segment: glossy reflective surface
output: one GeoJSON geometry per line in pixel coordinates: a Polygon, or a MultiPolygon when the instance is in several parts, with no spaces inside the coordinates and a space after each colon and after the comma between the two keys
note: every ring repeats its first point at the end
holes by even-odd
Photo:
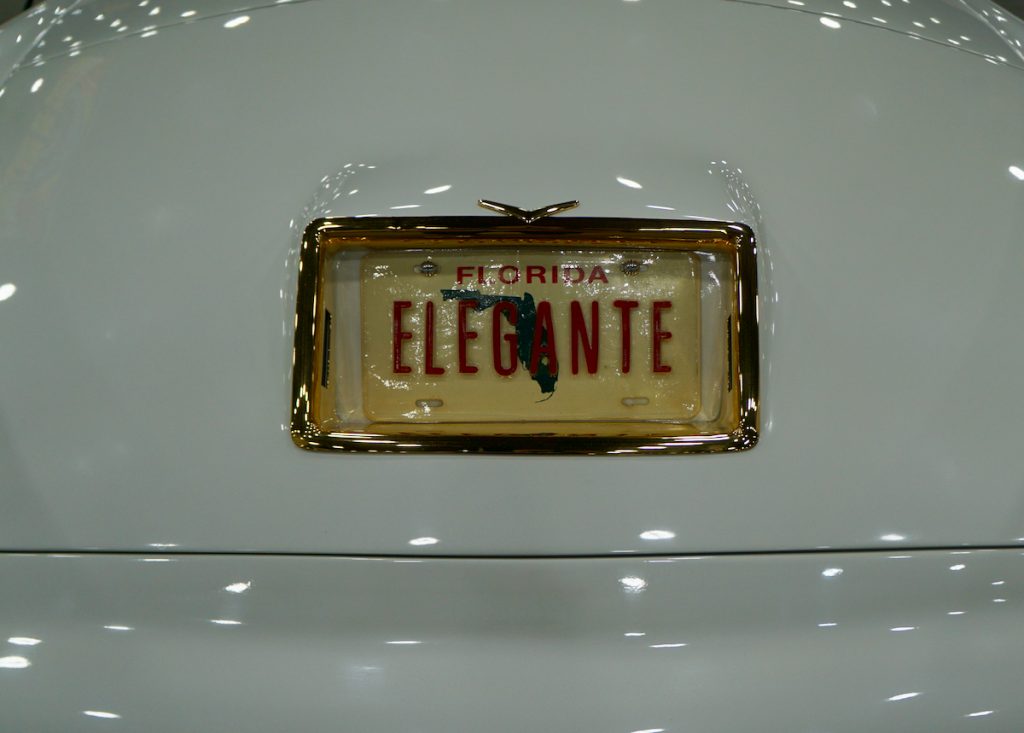
{"type": "Polygon", "coordinates": [[[1024,54],[1021,42],[1021,21],[991,0],[966,0],[957,3],[925,2],[918,0],[730,0],[800,12],[816,16],[824,28],[839,30],[846,24],[858,24],[903,34],[913,39],[933,42],[979,56],[991,63],[1024,67],[1024,54]]]}
{"type": "Polygon", "coordinates": [[[622,733],[658,731],[791,733],[824,730],[835,733],[1017,730],[1024,711],[1019,689],[1024,666],[1020,618],[1024,595],[1024,558],[1020,551],[562,560],[396,560],[284,557],[0,556],[0,694],[3,721],[11,730],[284,731],[358,730],[435,732],[552,730],[622,733]]]}
{"type": "Polygon", "coordinates": [[[235,12],[142,32],[143,8],[120,20],[132,28],[22,66],[4,81],[0,108],[0,285],[10,285],[0,303],[0,468],[0,547],[529,554],[1020,543],[1024,537],[1019,419],[1024,401],[1011,376],[1024,372],[1024,346],[1017,334],[1024,206],[1021,69],[971,53],[839,18],[840,29],[824,26],[818,15],[734,2],[580,2],[552,11],[543,3],[309,2],[235,12]],[[298,248],[303,226],[319,216],[478,215],[480,197],[531,208],[580,199],[573,216],[702,217],[749,223],[760,241],[763,414],[760,444],[746,454],[613,460],[314,455],[294,448],[287,430],[298,248]]]}

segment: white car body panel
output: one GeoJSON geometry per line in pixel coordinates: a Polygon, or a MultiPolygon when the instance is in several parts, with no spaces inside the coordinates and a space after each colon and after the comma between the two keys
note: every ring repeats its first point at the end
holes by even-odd
{"type": "MultiPolygon", "coordinates": [[[[1010,171],[1024,162],[1022,71],[1009,64],[855,23],[827,29],[813,13],[713,0],[690,3],[565,3],[549,14],[537,6],[462,3],[373,5],[309,2],[226,15],[88,46],[14,71],[0,100],[0,274],[18,290],[0,306],[0,331],[14,347],[0,364],[5,482],[0,538],[9,549],[139,549],[158,544],[193,550],[521,555],[1013,544],[1024,542],[1018,419],[1024,403],[1010,376],[1024,371],[1024,342],[1008,337],[1019,309],[1024,186],[1010,171]],[[705,457],[523,460],[517,457],[322,456],[295,449],[287,435],[296,247],[306,221],[322,215],[473,215],[478,196],[533,206],[578,197],[582,216],[726,217],[753,225],[761,241],[762,442],[749,453],[705,457]],[[675,534],[652,545],[639,536],[652,528],[675,534]],[[422,535],[440,539],[434,546],[410,547],[422,535]]],[[[964,11],[958,17],[980,36],[977,18],[964,11]]]]}
{"type": "Polygon", "coordinates": [[[716,557],[505,560],[425,560],[227,556],[7,556],[0,559],[0,613],[6,638],[0,640],[0,713],[8,730],[317,732],[326,730],[520,733],[525,730],[734,732],[1019,731],[1024,712],[1019,683],[1024,674],[1024,640],[1020,635],[1022,552],[1005,550],[984,552],[852,553],[716,557]]]}
{"type": "Polygon", "coordinates": [[[1016,319],[1024,302],[1024,64],[1021,23],[983,0],[758,0],[499,2],[290,2],[100,0],[39,7],[0,29],[0,592],[0,729],[192,731],[607,731],[611,733],[1021,730],[1024,668],[1024,451],[1020,450],[1024,345],[1016,319]],[[320,216],[479,216],[478,197],[531,208],[579,198],[578,216],[714,219],[747,223],[758,237],[762,412],[760,443],[748,452],[721,455],[584,457],[339,455],[298,450],[288,433],[298,245],[305,225],[320,216]]]}

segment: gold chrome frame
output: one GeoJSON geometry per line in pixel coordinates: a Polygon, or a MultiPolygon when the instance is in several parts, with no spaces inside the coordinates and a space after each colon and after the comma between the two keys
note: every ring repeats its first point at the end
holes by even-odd
{"type": "Polygon", "coordinates": [[[759,364],[756,247],[753,231],[744,224],[689,220],[566,217],[526,223],[485,216],[317,219],[307,226],[300,251],[294,349],[291,434],[295,443],[305,449],[387,453],[447,452],[452,453],[558,454],[668,454],[737,451],[752,448],[759,438],[759,364]],[[556,423],[527,423],[538,428],[531,434],[499,433],[502,424],[486,424],[491,433],[481,433],[479,424],[447,423],[447,429],[465,427],[466,433],[431,434],[437,425],[371,424],[366,429],[346,428],[344,432],[325,429],[317,409],[323,364],[323,320],[324,262],[335,248],[428,250],[432,248],[469,248],[550,246],[556,244],[593,248],[639,249],[652,248],[731,254],[735,273],[733,299],[733,357],[737,427],[729,432],[680,432],[680,425],[652,422],[625,423],[633,429],[563,435],[551,433],[556,423]]]}

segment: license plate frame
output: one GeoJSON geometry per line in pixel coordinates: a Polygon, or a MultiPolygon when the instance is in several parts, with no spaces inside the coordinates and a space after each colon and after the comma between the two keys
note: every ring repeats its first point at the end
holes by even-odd
{"type": "Polygon", "coordinates": [[[349,452],[406,453],[429,452],[535,454],[646,455],[735,451],[752,448],[758,440],[759,392],[756,245],[752,229],[740,223],[685,220],[565,217],[524,223],[483,216],[464,217],[322,218],[308,224],[300,247],[295,329],[291,432],[294,442],[304,449],[349,452]],[[729,267],[725,377],[730,389],[722,391],[722,406],[715,421],[699,423],[646,420],[609,422],[580,420],[565,422],[481,422],[347,423],[338,417],[335,397],[328,386],[342,344],[331,342],[327,265],[336,254],[410,251],[425,255],[443,250],[483,251],[512,248],[559,249],[684,252],[715,256],[729,267]]]}

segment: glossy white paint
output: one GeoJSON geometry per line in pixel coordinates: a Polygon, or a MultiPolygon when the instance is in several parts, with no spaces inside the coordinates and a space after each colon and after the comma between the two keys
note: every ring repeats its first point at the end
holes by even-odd
{"type": "Polygon", "coordinates": [[[493,731],[497,733],[548,730],[623,733],[657,731],[791,733],[795,731],[1012,731],[1024,716],[1020,687],[1024,664],[1020,622],[1024,560],[1019,549],[985,552],[554,560],[391,560],[294,557],[196,556],[0,556],[0,715],[7,730],[272,731],[493,731]]]}
{"type": "MultiPolygon", "coordinates": [[[[1024,403],[1011,377],[1024,369],[1024,347],[1010,314],[1019,312],[1024,185],[1011,171],[1024,165],[1022,70],[1007,63],[859,23],[827,28],[816,14],[736,2],[578,2],[558,5],[454,2],[339,3],[318,1],[258,9],[210,4],[214,17],[144,30],[142,10],[132,10],[130,31],[112,33],[82,14],[60,18],[84,44],[23,65],[5,80],[0,108],[0,281],[16,287],[0,307],[0,467],[0,547],[25,549],[90,548],[446,554],[574,554],[1024,543],[1019,417],[1024,403]],[[579,197],[583,216],[703,216],[745,220],[760,234],[764,409],[763,441],[750,453],[726,456],[550,459],[317,455],[295,449],[286,433],[296,241],[305,222],[321,214],[475,215],[478,196],[529,207],[579,197]]],[[[986,42],[975,15],[940,9],[986,42]]],[[[164,2],[158,24],[186,7],[164,2]]]]}
{"type": "Polygon", "coordinates": [[[25,37],[22,42],[31,46],[33,52],[24,59],[25,65],[34,65],[54,57],[77,52],[95,45],[133,36],[151,36],[162,30],[213,18],[237,28],[246,22],[241,14],[251,9],[265,8],[288,3],[302,3],[310,0],[285,0],[277,2],[247,2],[243,0],[136,0],[127,3],[114,0],[85,1],[72,0],[64,3],[44,3],[26,13],[33,27],[49,28],[51,24],[55,32],[48,37],[25,37]]]}
{"type": "Polygon", "coordinates": [[[989,0],[951,0],[947,2],[923,2],[912,0],[733,0],[758,5],[763,5],[815,15],[827,28],[838,29],[845,23],[856,23],[907,35],[912,38],[936,43],[977,55],[993,63],[1007,63],[1020,67],[1024,66],[1024,53],[1020,44],[1016,42],[1020,21],[1004,9],[989,0]]]}
{"type": "Polygon", "coordinates": [[[40,43],[45,49],[45,37],[52,25],[61,17],[44,6],[40,6],[23,14],[0,26],[0,87],[2,87],[6,77],[34,51],[41,59],[40,43]]]}

